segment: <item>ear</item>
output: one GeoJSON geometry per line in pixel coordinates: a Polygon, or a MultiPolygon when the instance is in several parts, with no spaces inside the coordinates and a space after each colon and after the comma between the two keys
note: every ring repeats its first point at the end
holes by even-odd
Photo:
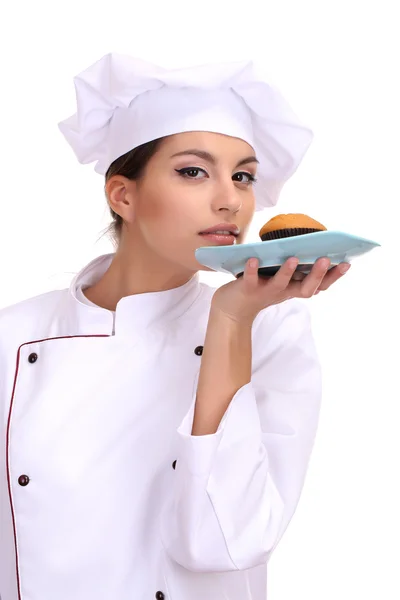
{"type": "Polygon", "coordinates": [[[135,198],[136,182],[119,175],[115,175],[108,180],[105,187],[106,194],[109,205],[115,213],[119,215],[125,223],[132,223],[134,215],[134,202],[135,198]]]}

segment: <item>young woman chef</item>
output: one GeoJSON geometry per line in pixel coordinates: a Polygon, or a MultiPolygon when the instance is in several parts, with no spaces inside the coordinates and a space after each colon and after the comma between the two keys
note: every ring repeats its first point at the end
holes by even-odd
{"type": "Polygon", "coordinates": [[[258,278],[256,264],[249,260],[244,276],[215,290],[199,282],[195,249],[202,245],[243,242],[255,210],[274,205],[284,182],[294,173],[311,141],[312,133],[301,125],[279,92],[258,75],[252,63],[217,64],[171,71],[129,57],[109,54],[76,77],[77,113],[59,126],[81,163],[96,162],[96,171],[105,176],[117,252],[96,258],[77,275],[67,290],[49,292],[0,311],[1,481],[0,600],[266,600],[267,562],[291,520],[300,496],[316,432],[321,396],[320,370],[304,303],[292,298],[308,298],[336,282],[346,264],[328,271],[329,260],[319,259],[304,281],[290,281],[297,262],[289,259],[269,281],[258,278]],[[204,235],[209,228],[235,234],[204,235]]]}

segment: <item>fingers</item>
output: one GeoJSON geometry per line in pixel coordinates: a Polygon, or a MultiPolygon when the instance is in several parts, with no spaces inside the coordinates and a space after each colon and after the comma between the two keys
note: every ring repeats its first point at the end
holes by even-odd
{"type": "Polygon", "coordinates": [[[330,270],[327,273],[318,288],[320,292],[327,290],[330,286],[342,277],[343,277],[346,272],[350,269],[351,265],[344,262],[334,267],[330,270]]]}
{"type": "Polygon", "coordinates": [[[304,280],[305,275],[296,271],[299,262],[296,257],[292,257],[285,261],[275,275],[267,278],[264,277],[260,279],[258,275],[259,263],[258,259],[252,258],[247,261],[243,277],[247,284],[254,285],[261,283],[263,286],[272,288],[276,291],[284,291],[292,280],[298,279],[300,281],[304,280]]]}
{"type": "Polygon", "coordinates": [[[277,291],[282,291],[286,290],[294,275],[299,262],[297,258],[291,257],[281,266],[279,270],[270,280],[268,284],[269,286],[277,291]]]}
{"type": "Polygon", "coordinates": [[[259,262],[257,258],[252,258],[247,261],[243,275],[243,279],[246,285],[254,287],[258,285],[258,272],[259,262]]]}
{"type": "Polygon", "coordinates": [[[297,281],[301,281],[307,276],[306,273],[305,273],[301,271],[295,271],[293,275],[292,280],[297,281]]]}
{"type": "Polygon", "coordinates": [[[315,263],[311,272],[302,283],[296,285],[296,297],[309,298],[317,294],[321,291],[325,291],[348,271],[350,267],[350,263],[342,263],[339,265],[330,269],[330,260],[326,258],[321,258],[315,263]]]}
{"type": "MultiPolygon", "coordinates": [[[[325,291],[348,271],[351,265],[348,263],[343,263],[330,269],[330,259],[325,257],[317,260],[309,274],[305,276],[296,272],[299,261],[296,257],[291,257],[283,263],[279,270],[274,276],[262,281],[262,286],[274,291],[279,294],[285,292],[285,298],[297,297],[300,298],[309,298],[321,291],[325,291]]],[[[259,263],[258,259],[252,258],[247,261],[243,277],[247,286],[256,287],[260,285],[260,279],[258,275],[259,263]]]]}
{"type": "Polygon", "coordinates": [[[310,273],[301,281],[292,280],[289,284],[287,292],[290,296],[300,298],[311,298],[322,284],[330,265],[330,260],[326,258],[321,258],[316,261],[310,273]]]}
{"type": "Polygon", "coordinates": [[[300,289],[300,297],[308,298],[314,295],[315,293],[320,287],[325,277],[330,266],[330,259],[326,258],[321,258],[316,261],[311,271],[307,277],[301,283],[299,287],[300,289]]]}
{"type": "Polygon", "coordinates": [[[285,262],[274,276],[268,277],[259,277],[258,271],[259,267],[259,260],[254,258],[249,259],[246,264],[243,276],[243,279],[247,287],[256,288],[268,288],[272,293],[279,294],[285,291],[294,275],[299,261],[294,256],[285,262]]]}

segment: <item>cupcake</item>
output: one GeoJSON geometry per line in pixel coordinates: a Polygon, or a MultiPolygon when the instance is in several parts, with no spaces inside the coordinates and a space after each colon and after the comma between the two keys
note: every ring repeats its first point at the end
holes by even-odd
{"type": "Polygon", "coordinates": [[[263,226],[259,232],[259,235],[262,241],[266,241],[283,238],[302,235],[322,231],[327,231],[326,227],[317,221],[306,215],[298,213],[299,214],[281,214],[276,216],[271,219],[263,226]]]}

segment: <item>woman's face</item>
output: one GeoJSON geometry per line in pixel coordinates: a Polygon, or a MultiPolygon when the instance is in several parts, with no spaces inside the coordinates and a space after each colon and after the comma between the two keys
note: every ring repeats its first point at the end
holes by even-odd
{"type": "Polygon", "coordinates": [[[130,201],[125,206],[122,216],[125,222],[125,242],[137,251],[138,245],[143,256],[154,257],[182,269],[191,271],[209,270],[196,261],[195,250],[201,246],[217,245],[218,241],[202,236],[202,231],[221,224],[236,226],[241,230],[234,243],[242,243],[254,213],[255,205],[253,179],[256,175],[257,162],[253,148],[241,139],[208,132],[190,132],[170,136],[164,139],[158,150],[149,161],[142,177],[137,181],[125,180],[126,196],[130,201]]]}

